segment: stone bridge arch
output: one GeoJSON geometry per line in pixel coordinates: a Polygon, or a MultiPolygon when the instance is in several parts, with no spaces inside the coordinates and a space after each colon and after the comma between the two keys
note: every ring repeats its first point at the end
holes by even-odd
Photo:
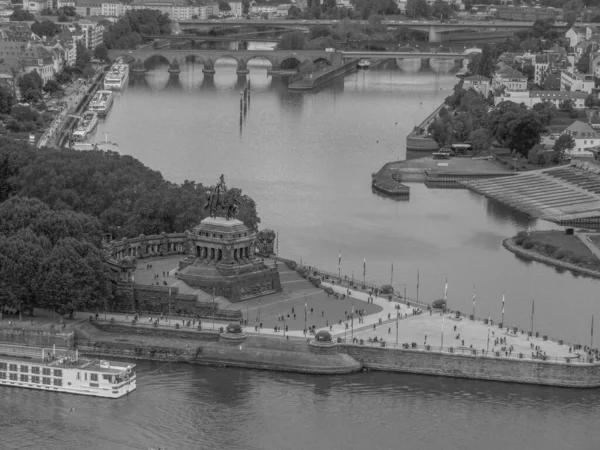
{"type": "Polygon", "coordinates": [[[290,70],[299,68],[303,61],[301,57],[298,55],[288,55],[290,56],[283,57],[280,62],[279,64],[279,68],[282,69],[288,69],[290,70]]]}
{"type": "Polygon", "coordinates": [[[152,54],[148,56],[142,60],[143,62],[144,67],[148,69],[151,66],[155,64],[163,64],[170,65],[172,61],[168,58],[168,56],[158,53],[154,54],[152,54]]]}

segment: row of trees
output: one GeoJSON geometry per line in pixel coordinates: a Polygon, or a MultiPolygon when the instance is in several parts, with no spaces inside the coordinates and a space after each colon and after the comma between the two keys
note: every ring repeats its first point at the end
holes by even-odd
{"type": "Polygon", "coordinates": [[[67,210],[52,210],[40,200],[15,196],[0,204],[0,306],[13,308],[19,311],[28,310],[32,316],[34,307],[53,309],[61,314],[72,313],[78,309],[99,309],[113,294],[112,277],[104,255],[100,248],[101,230],[99,221],[87,215],[67,210]]]}

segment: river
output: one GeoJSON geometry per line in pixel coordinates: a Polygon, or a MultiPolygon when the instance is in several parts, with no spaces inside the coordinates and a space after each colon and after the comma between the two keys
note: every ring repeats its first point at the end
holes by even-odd
{"type": "MultiPolygon", "coordinates": [[[[199,65],[184,66],[178,79],[170,78],[165,66],[157,66],[118,97],[106,120],[99,125],[97,137],[106,131],[121,149],[177,183],[189,179],[212,185],[223,172],[229,186],[238,187],[256,200],[263,227],[279,231],[279,254],[337,272],[338,252],[342,250],[342,273],[362,279],[365,258],[368,281],[388,283],[394,263],[394,286],[414,297],[419,272],[419,298],[430,301],[443,296],[446,278],[450,306],[470,313],[476,285],[476,314],[500,320],[502,294],[506,295],[505,321],[529,329],[532,303],[535,299],[535,330],[588,344],[591,313],[599,317],[598,282],[519,259],[501,247],[502,239],[524,229],[550,229],[554,225],[531,219],[466,190],[431,190],[420,184],[411,184],[410,201],[396,201],[373,194],[369,176],[389,160],[406,158],[405,135],[450,93],[456,79],[442,62],[419,72],[419,62],[389,63],[370,70],[353,73],[314,93],[291,93],[279,79],[268,77],[263,61],[251,64],[252,104],[240,132],[239,91],[245,80],[238,80],[233,63],[219,60],[214,78],[204,78],[199,65]]],[[[145,448],[153,444],[175,449],[399,449],[593,449],[599,444],[600,392],[374,372],[341,377],[322,377],[181,365],[162,366],[158,363],[140,363],[138,391],[123,399],[103,400],[0,387],[2,448],[61,449],[110,449],[145,448]]]]}

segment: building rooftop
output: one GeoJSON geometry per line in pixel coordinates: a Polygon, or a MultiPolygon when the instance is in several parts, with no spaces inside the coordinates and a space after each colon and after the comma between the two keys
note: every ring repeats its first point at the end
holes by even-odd
{"type": "Polygon", "coordinates": [[[464,80],[467,81],[474,81],[489,82],[490,80],[490,79],[484,76],[480,75],[472,75],[474,76],[465,77],[464,80]]]}
{"type": "Polygon", "coordinates": [[[575,138],[596,138],[600,137],[596,131],[587,123],[580,121],[575,121],[573,124],[566,128],[565,132],[572,135],[575,138]]]}

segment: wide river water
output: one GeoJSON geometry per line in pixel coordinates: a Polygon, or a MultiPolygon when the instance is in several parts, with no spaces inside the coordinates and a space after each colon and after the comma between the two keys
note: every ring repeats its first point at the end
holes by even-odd
{"type": "MultiPolygon", "coordinates": [[[[239,92],[246,79],[238,79],[233,63],[219,60],[214,78],[204,78],[200,65],[187,65],[177,79],[169,76],[165,66],[156,67],[141,79],[131,79],[129,88],[118,97],[106,120],[99,125],[97,140],[107,131],[124,154],[131,154],[172,181],[196,180],[210,186],[224,173],[228,186],[239,187],[256,200],[263,227],[279,231],[279,255],[337,272],[338,252],[342,251],[342,273],[362,279],[365,258],[368,281],[389,283],[393,262],[395,288],[416,296],[417,271],[420,279],[419,298],[430,301],[443,296],[446,277],[450,307],[470,313],[476,284],[476,314],[500,320],[502,294],[506,295],[505,321],[529,329],[535,299],[535,330],[568,340],[589,343],[591,314],[599,317],[598,282],[519,259],[501,247],[502,239],[524,229],[551,229],[553,225],[527,217],[466,190],[429,190],[422,184],[411,184],[410,201],[396,201],[373,194],[370,185],[371,174],[388,161],[406,158],[405,135],[448,95],[457,80],[442,62],[420,71],[418,61],[388,64],[349,75],[314,93],[290,93],[280,79],[268,77],[260,61],[251,66],[251,107],[240,129],[239,92]]],[[[138,390],[126,398],[110,401],[0,387],[0,448],[112,449],[145,448],[153,444],[172,449],[448,449],[597,449],[600,445],[600,392],[374,372],[341,377],[323,377],[179,365],[140,363],[138,390]]]]}

